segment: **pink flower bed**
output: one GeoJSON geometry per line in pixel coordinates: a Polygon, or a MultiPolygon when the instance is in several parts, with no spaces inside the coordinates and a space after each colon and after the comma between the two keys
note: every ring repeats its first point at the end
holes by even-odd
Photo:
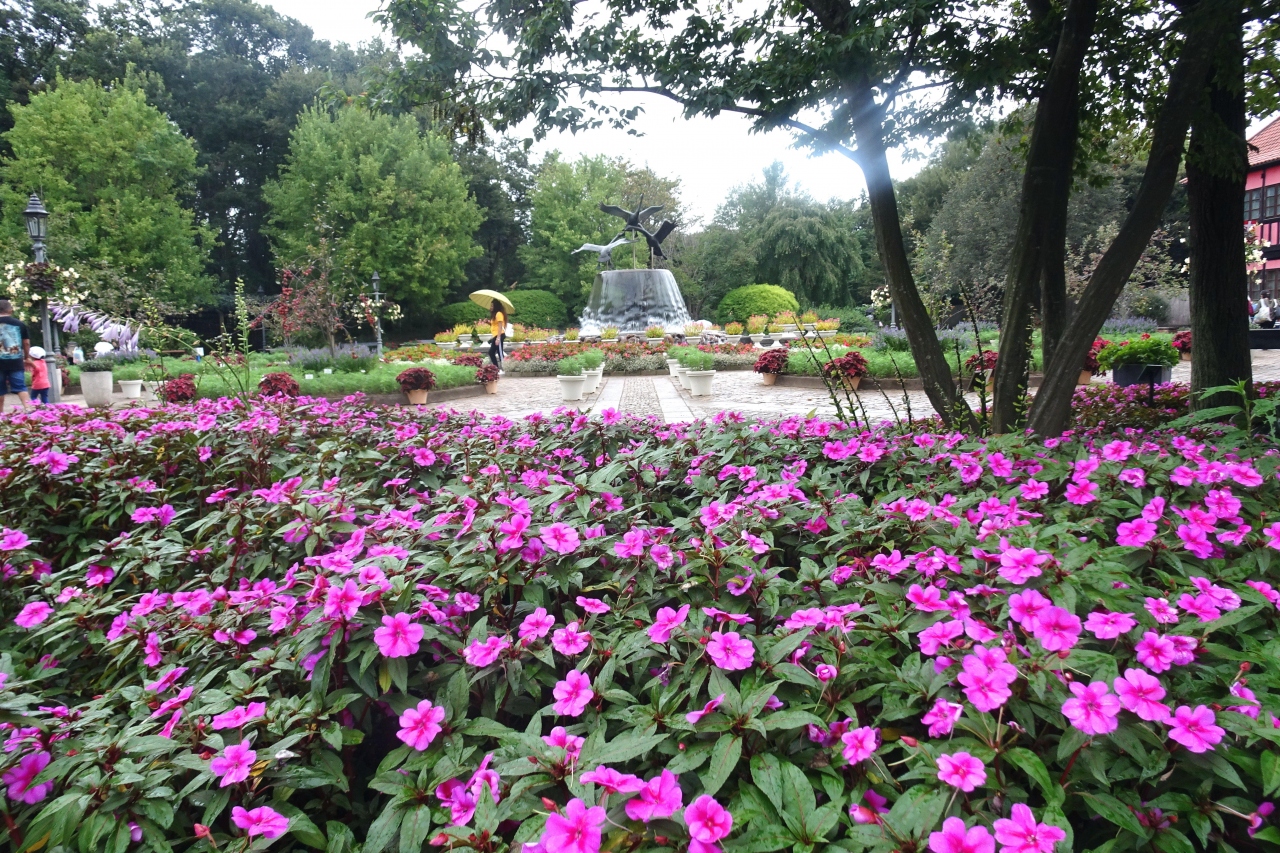
{"type": "Polygon", "coordinates": [[[438,847],[494,853],[595,853],[606,848],[704,853],[798,849],[1026,853],[1105,847],[1183,850],[1280,842],[1269,798],[1280,785],[1280,705],[1272,663],[1280,617],[1277,453],[1231,431],[970,440],[959,434],[866,432],[803,417],[758,424],[729,415],[693,427],[569,412],[517,421],[300,399],[296,408],[222,401],[103,413],[43,408],[0,419],[0,707],[6,712],[0,765],[10,837],[55,849],[96,839],[117,849],[245,850],[251,843],[370,853],[438,847]]]}

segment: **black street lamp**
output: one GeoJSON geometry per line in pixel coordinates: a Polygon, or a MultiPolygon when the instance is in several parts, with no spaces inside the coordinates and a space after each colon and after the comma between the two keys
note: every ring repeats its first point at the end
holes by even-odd
{"type": "Polygon", "coordinates": [[[372,275],[374,316],[375,320],[374,324],[376,348],[376,354],[380,360],[383,354],[382,333],[380,322],[381,296],[379,288],[380,282],[380,277],[377,271],[374,271],[372,275]]]}
{"type": "MultiPolygon", "coordinates": [[[[47,238],[48,212],[37,195],[33,193],[24,212],[28,234],[32,242],[34,258],[37,264],[46,263],[45,241],[47,238]]],[[[58,372],[56,347],[53,343],[49,313],[49,294],[45,293],[41,305],[42,336],[46,352],[45,361],[50,382],[50,402],[55,404],[60,402],[61,381],[58,372]]]]}

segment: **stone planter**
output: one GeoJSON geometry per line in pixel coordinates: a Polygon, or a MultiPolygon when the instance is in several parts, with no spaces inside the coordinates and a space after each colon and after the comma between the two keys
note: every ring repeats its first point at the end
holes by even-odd
{"type": "Polygon", "coordinates": [[[457,347],[457,343],[452,341],[448,342],[437,342],[437,344],[441,349],[448,350],[452,350],[457,347]]]}
{"type": "Polygon", "coordinates": [[[123,395],[128,399],[140,399],[142,395],[143,380],[120,380],[119,382],[123,395]]]}
{"type": "Polygon", "coordinates": [[[478,336],[481,343],[487,345],[493,337],[492,333],[479,333],[478,336]]]}
{"type": "Polygon", "coordinates": [[[1093,375],[1091,370],[1082,370],[1079,375],[1077,385],[1083,386],[1091,384],[1093,375]]]}
{"type": "Polygon", "coordinates": [[[81,386],[86,405],[92,407],[109,407],[112,400],[113,374],[109,371],[92,371],[81,373],[81,386]]]}
{"type": "Polygon", "coordinates": [[[794,332],[798,329],[796,324],[781,324],[781,330],[785,333],[790,332],[794,332]]]}
{"type": "Polygon", "coordinates": [[[771,373],[761,373],[763,385],[772,386],[776,384],[777,378],[777,374],[771,373]]]}
{"type": "Polygon", "coordinates": [[[690,387],[688,377],[689,371],[684,366],[678,365],[676,369],[676,375],[682,388],[689,391],[690,387]]]}
{"type": "Polygon", "coordinates": [[[697,336],[686,336],[686,341],[687,345],[691,346],[696,347],[700,344],[701,340],[701,336],[699,335],[697,336]]]}
{"type": "Polygon", "coordinates": [[[469,347],[472,341],[472,334],[466,334],[464,335],[459,335],[458,342],[460,346],[465,347],[469,347]]]}
{"type": "Polygon", "coordinates": [[[411,405],[423,405],[427,403],[429,391],[425,390],[411,390],[405,392],[411,405]]]}
{"type": "Polygon", "coordinates": [[[577,376],[557,376],[559,381],[562,393],[562,399],[566,402],[576,402],[582,399],[583,391],[587,377],[582,375],[577,376]]]}
{"type": "Polygon", "coordinates": [[[1171,381],[1172,368],[1159,365],[1125,364],[1115,366],[1112,371],[1112,379],[1115,384],[1124,387],[1139,384],[1164,384],[1171,381]]]}
{"type": "Polygon", "coordinates": [[[679,363],[677,359],[666,359],[666,362],[670,376],[674,378],[677,376],[677,370],[679,363]]]}
{"type": "Polygon", "coordinates": [[[484,383],[485,385],[485,389],[487,394],[496,394],[498,382],[496,380],[494,381],[484,383]]]}
{"type": "Polygon", "coordinates": [[[759,346],[766,336],[764,333],[752,333],[747,336],[751,339],[753,344],[759,346]]]}
{"type": "Polygon", "coordinates": [[[817,336],[824,339],[836,335],[838,332],[838,330],[822,330],[816,332],[817,336]]]}
{"type": "Polygon", "coordinates": [[[712,383],[716,370],[708,371],[686,371],[688,384],[691,395],[695,397],[708,396],[712,396],[712,383]]]}

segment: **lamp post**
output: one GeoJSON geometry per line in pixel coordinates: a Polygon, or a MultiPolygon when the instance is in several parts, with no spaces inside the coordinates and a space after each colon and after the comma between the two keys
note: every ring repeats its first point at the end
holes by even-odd
{"type": "Polygon", "coordinates": [[[376,348],[376,354],[380,360],[383,354],[382,333],[380,322],[381,295],[379,289],[380,281],[380,277],[377,271],[374,271],[372,275],[373,293],[374,325],[376,348]]]}
{"type": "MultiPolygon", "coordinates": [[[[34,260],[38,264],[46,263],[45,242],[47,235],[47,226],[48,212],[37,195],[33,193],[24,212],[28,233],[33,245],[34,260]]],[[[56,348],[53,342],[49,312],[49,298],[50,294],[46,293],[42,302],[41,311],[42,336],[46,351],[45,361],[50,384],[50,402],[55,404],[60,402],[61,393],[61,378],[58,372],[56,348]]]]}

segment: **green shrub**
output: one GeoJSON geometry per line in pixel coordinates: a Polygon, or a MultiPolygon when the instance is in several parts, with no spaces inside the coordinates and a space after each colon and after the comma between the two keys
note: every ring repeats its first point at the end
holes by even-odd
{"type": "Polygon", "coordinates": [[[563,299],[547,290],[516,290],[506,294],[514,306],[514,315],[527,327],[551,328],[556,329],[564,328],[568,321],[568,315],[563,299]]]}
{"type": "Polygon", "coordinates": [[[1168,319],[1170,311],[1170,303],[1156,292],[1144,291],[1131,298],[1129,302],[1129,310],[1134,316],[1154,321],[1157,325],[1164,324],[1168,319]]]}
{"type": "Polygon", "coordinates": [[[713,370],[715,366],[715,357],[710,353],[698,350],[694,350],[686,356],[684,364],[688,371],[706,371],[713,370]]]}
{"type": "Polygon", "coordinates": [[[860,332],[873,332],[878,330],[877,323],[866,315],[873,312],[871,306],[836,306],[822,305],[813,309],[821,319],[836,319],[840,321],[839,331],[847,333],[860,332]]]}
{"type": "Polygon", "coordinates": [[[582,363],[585,369],[594,370],[602,365],[605,360],[605,354],[599,349],[592,348],[587,350],[576,356],[582,363]]]}
{"type": "Polygon", "coordinates": [[[557,364],[557,375],[562,376],[579,376],[582,374],[584,365],[580,357],[576,356],[572,356],[560,360],[557,364]]]}
{"type": "Polygon", "coordinates": [[[746,322],[751,315],[760,314],[772,316],[784,311],[797,311],[799,306],[794,294],[783,288],[775,285],[757,284],[738,288],[730,291],[723,297],[717,309],[719,322],[723,324],[733,321],[746,322]]]}
{"type": "Polygon", "coordinates": [[[1104,347],[1098,353],[1097,359],[1100,370],[1108,370],[1120,365],[1133,364],[1171,366],[1180,361],[1180,354],[1167,339],[1151,337],[1111,344],[1104,347]]]}
{"type": "Polygon", "coordinates": [[[464,301],[447,305],[440,309],[437,315],[438,326],[442,329],[451,329],[459,323],[468,324],[474,324],[489,317],[489,311],[470,301],[464,301]]]}

